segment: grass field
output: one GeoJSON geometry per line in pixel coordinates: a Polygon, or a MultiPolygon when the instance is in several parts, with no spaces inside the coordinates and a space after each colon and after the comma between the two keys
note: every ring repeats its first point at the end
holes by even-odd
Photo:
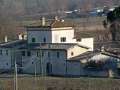
{"type": "MultiPolygon", "coordinates": [[[[118,79],[102,78],[87,78],[83,77],[79,78],[63,78],[59,77],[61,78],[55,77],[36,77],[36,78],[32,76],[24,76],[20,77],[19,75],[18,80],[18,90],[120,90],[120,80],[118,79]]],[[[14,90],[14,78],[12,77],[1,77],[0,80],[0,90],[14,90]]]]}

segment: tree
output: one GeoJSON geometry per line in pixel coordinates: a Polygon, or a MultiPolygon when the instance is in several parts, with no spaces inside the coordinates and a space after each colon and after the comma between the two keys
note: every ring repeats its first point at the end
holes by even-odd
{"type": "Polygon", "coordinates": [[[110,11],[107,15],[107,19],[109,22],[113,22],[118,19],[120,19],[120,7],[117,7],[114,11],[110,11]]]}
{"type": "Polygon", "coordinates": [[[107,21],[109,22],[110,26],[110,31],[112,36],[112,40],[115,41],[116,41],[117,37],[115,36],[118,34],[120,34],[120,7],[118,7],[113,11],[109,12],[107,15],[107,21]]]}

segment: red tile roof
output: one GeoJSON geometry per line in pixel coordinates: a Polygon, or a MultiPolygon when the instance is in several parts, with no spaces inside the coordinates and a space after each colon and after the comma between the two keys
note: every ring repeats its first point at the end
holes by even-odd
{"type": "Polygon", "coordinates": [[[72,23],[63,21],[54,21],[51,25],[52,28],[56,28],[65,27],[73,27],[74,25],[72,23]]]}
{"type": "Polygon", "coordinates": [[[52,22],[43,26],[40,24],[34,24],[26,27],[31,28],[49,28],[47,27],[55,28],[68,27],[73,27],[74,25],[72,23],[60,20],[56,20],[52,22]]]}

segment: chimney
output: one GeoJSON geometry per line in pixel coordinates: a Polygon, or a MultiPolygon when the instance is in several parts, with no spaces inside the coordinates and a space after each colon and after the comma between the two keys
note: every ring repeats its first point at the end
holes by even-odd
{"type": "Polygon", "coordinates": [[[55,20],[58,21],[58,16],[55,16],[55,20]]]}
{"type": "Polygon", "coordinates": [[[19,40],[26,40],[27,37],[26,34],[19,34],[18,36],[19,40]]]}
{"type": "Polygon", "coordinates": [[[23,39],[23,35],[21,34],[18,35],[20,41],[21,40],[23,39]]]}
{"type": "Polygon", "coordinates": [[[45,17],[42,17],[42,26],[45,26],[45,17]]]}
{"type": "Polygon", "coordinates": [[[64,19],[62,19],[61,22],[64,22],[64,19]]]}
{"type": "Polygon", "coordinates": [[[105,51],[105,47],[103,45],[101,48],[101,52],[104,52],[105,51]]]}
{"type": "Polygon", "coordinates": [[[7,41],[8,43],[8,37],[6,35],[4,39],[6,43],[7,41]]]}

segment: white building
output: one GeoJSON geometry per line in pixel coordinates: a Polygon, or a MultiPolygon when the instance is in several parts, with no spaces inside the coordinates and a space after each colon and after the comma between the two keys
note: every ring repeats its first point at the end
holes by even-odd
{"type": "MultiPolygon", "coordinates": [[[[89,47],[91,51],[92,49],[93,51],[93,43],[94,39],[92,38],[83,38],[82,37],[81,42],[77,41],[75,38],[73,25],[70,24],[65,22],[66,21],[59,21],[58,20],[54,21],[51,25],[46,26],[42,25],[44,26],[29,26],[27,27],[28,43],[74,43],[89,47]]],[[[44,23],[44,20],[43,21],[44,23]]]]}
{"type": "Polygon", "coordinates": [[[54,21],[53,23],[47,26],[46,26],[44,21],[42,26],[28,26],[27,29],[27,40],[24,40],[21,38],[18,40],[1,44],[0,45],[0,72],[6,71],[10,71],[14,69],[15,59],[17,64],[17,68],[23,73],[28,73],[33,74],[35,73],[49,75],[60,75],[65,76],[63,75],[74,76],[105,76],[103,77],[109,76],[109,70],[117,72],[116,70],[120,68],[116,67],[118,62],[119,64],[120,58],[115,55],[113,55],[109,53],[105,53],[104,51],[96,53],[93,52],[93,38],[82,38],[80,42],[77,41],[74,36],[74,29],[71,24],[69,24],[63,21],[54,21]],[[104,62],[108,64],[102,65],[102,71],[101,69],[101,65],[100,63],[100,68],[97,67],[92,69],[90,65],[91,65],[91,61],[96,64],[97,62],[102,61],[103,63],[104,64],[104,62]]]}
{"type": "Polygon", "coordinates": [[[86,52],[75,57],[71,58],[68,60],[67,61],[67,75],[71,76],[69,75],[84,76],[92,76],[93,78],[93,76],[97,77],[95,76],[102,77],[118,77],[120,74],[120,57],[119,57],[116,55],[109,52],[104,51],[100,52],[88,52],[90,51],[86,52]]]}
{"type": "Polygon", "coordinates": [[[8,42],[0,45],[0,58],[1,56],[0,63],[0,69],[9,71],[13,69],[14,69],[14,61],[16,60],[18,67],[23,73],[32,73],[32,74],[36,72],[37,73],[47,74],[60,75],[66,75],[67,73],[67,60],[69,60],[69,59],[77,56],[88,51],[93,50],[93,38],[83,38],[79,43],[74,37],[74,29],[72,25],[67,23],[64,21],[60,21],[56,20],[52,23],[51,24],[46,26],[45,24],[45,20],[44,19],[42,23],[44,25],[40,26],[27,26],[27,40],[19,40],[11,42],[8,42]]]}

